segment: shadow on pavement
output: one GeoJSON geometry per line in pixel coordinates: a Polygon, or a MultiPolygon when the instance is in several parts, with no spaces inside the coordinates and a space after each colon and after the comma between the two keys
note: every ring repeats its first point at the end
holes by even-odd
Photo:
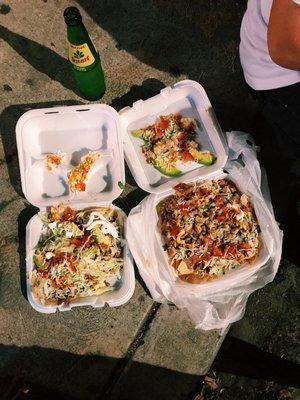
{"type": "Polygon", "coordinates": [[[32,109],[46,108],[51,107],[73,105],[83,104],[74,100],[66,100],[64,101],[53,102],[33,103],[12,105],[4,109],[4,110],[0,116],[0,132],[4,150],[6,164],[7,164],[8,171],[11,184],[16,192],[21,196],[23,196],[21,185],[19,165],[17,151],[15,128],[18,120],[24,113],[32,109]]]}
{"type": "Polygon", "coordinates": [[[284,385],[295,387],[300,387],[299,379],[300,373],[300,366],[297,364],[284,359],[262,350],[255,346],[233,337],[229,335],[227,335],[215,360],[212,366],[212,369],[217,371],[263,380],[275,382],[284,385]]]}
{"type": "Polygon", "coordinates": [[[239,23],[246,5],[244,1],[236,1],[234,5],[230,2],[203,1],[181,0],[174,1],[162,0],[144,0],[142,10],[139,2],[135,0],[130,0],[123,2],[116,0],[103,0],[99,2],[92,0],[77,0],[78,4],[88,12],[95,22],[112,35],[117,42],[116,47],[120,50],[125,50],[146,64],[170,73],[175,76],[182,74],[188,74],[190,78],[199,80],[204,72],[211,66],[211,75],[216,71],[215,57],[224,54],[223,63],[217,68],[228,67],[234,72],[237,55],[236,41],[239,41],[239,23]],[[223,46],[233,40],[230,54],[223,46]]]}
{"type": "MultiPolygon", "coordinates": [[[[137,399],[150,400],[158,399],[189,400],[194,400],[196,395],[200,393],[202,385],[203,377],[174,371],[161,367],[133,361],[126,358],[121,359],[92,355],[78,355],[63,351],[34,346],[26,347],[7,346],[1,345],[0,350],[0,390],[3,400],[20,399],[62,399],[69,400],[78,399],[133,400],[137,399]]],[[[212,367],[213,371],[229,373],[251,378],[257,378],[261,381],[271,381],[277,384],[299,387],[299,366],[258,349],[254,346],[228,336],[225,341],[212,367]]]]}
{"type": "Polygon", "coordinates": [[[115,399],[122,400],[141,399],[145,400],[164,399],[193,399],[200,390],[202,380],[200,376],[185,374],[142,363],[132,362],[125,359],[120,359],[91,355],[78,355],[58,350],[35,347],[0,346],[0,388],[2,394],[1,399],[5,400],[18,399],[41,399],[45,400],[52,399],[58,399],[71,400],[75,398],[80,399],[115,399]],[[126,372],[120,371],[120,364],[126,364],[126,372]],[[120,379],[116,381],[118,374],[120,379]],[[112,387],[113,382],[116,386],[112,387]]]}
{"type": "Polygon", "coordinates": [[[62,57],[51,49],[23,36],[11,31],[0,24],[0,37],[5,41],[32,66],[37,70],[47,75],[51,79],[57,81],[67,89],[71,90],[77,94],[77,90],[75,81],[73,77],[71,69],[67,59],[62,57]]]}
{"type": "Polygon", "coordinates": [[[112,100],[111,106],[118,111],[125,107],[130,106],[135,102],[139,100],[145,100],[151,97],[156,95],[165,87],[164,83],[154,78],[150,78],[143,81],[141,85],[133,85],[128,92],[123,95],[112,100]]]}
{"type": "Polygon", "coordinates": [[[145,0],[141,3],[136,0],[121,1],[115,0],[103,0],[99,2],[92,0],[76,0],[79,6],[83,8],[97,24],[115,39],[117,49],[127,51],[142,62],[179,78],[181,74],[187,75],[189,79],[197,80],[205,87],[224,130],[236,128],[243,130],[249,130],[251,126],[255,104],[250,96],[242,75],[238,54],[240,23],[247,3],[241,0],[233,2],[229,1],[201,0],[197,1],[189,0],[145,0]]]}
{"type": "Polygon", "coordinates": [[[18,247],[19,261],[20,283],[22,293],[26,300],[28,300],[27,294],[26,273],[26,226],[30,219],[39,211],[35,206],[29,205],[19,214],[18,219],[18,247]]]}

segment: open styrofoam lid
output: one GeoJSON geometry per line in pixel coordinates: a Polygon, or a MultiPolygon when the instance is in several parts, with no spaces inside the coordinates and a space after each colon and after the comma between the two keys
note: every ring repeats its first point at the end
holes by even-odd
{"type": "Polygon", "coordinates": [[[227,146],[220,127],[218,123],[207,95],[204,89],[199,83],[189,80],[185,80],[175,84],[174,87],[167,87],[161,90],[159,94],[144,101],[140,100],[134,103],[132,107],[125,107],[120,113],[124,145],[125,157],[131,171],[138,185],[144,190],[151,193],[161,193],[168,190],[179,182],[184,182],[188,183],[200,178],[210,178],[224,168],[227,160],[227,146]],[[141,148],[143,141],[140,139],[132,136],[130,132],[135,129],[144,128],[152,124],[162,115],[167,115],[171,113],[179,113],[184,117],[189,117],[194,118],[197,124],[196,131],[196,140],[200,145],[201,151],[209,151],[217,157],[216,162],[210,166],[201,165],[195,162],[191,162],[186,164],[177,165],[182,172],[182,175],[176,178],[163,175],[150,164],[147,163],[141,148]]]}
{"type": "Polygon", "coordinates": [[[31,110],[22,115],[17,124],[16,129],[17,144],[23,193],[30,203],[41,208],[62,202],[66,204],[78,204],[87,205],[96,203],[109,204],[121,194],[122,190],[119,186],[119,182],[125,183],[124,157],[119,115],[113,108],[106,105],[94,104],[92,105],[68,106],[31,110]],[[75,194],[71,192],[67,183],[67,173],[77,165],[82,157],[91,151],[100,151],[100,157],[89,172],[85,192],[75,194]],[[60,152],[66,153],[66,161],[51,172],[46,168],[45,161],[47,154],[60,152]]]}

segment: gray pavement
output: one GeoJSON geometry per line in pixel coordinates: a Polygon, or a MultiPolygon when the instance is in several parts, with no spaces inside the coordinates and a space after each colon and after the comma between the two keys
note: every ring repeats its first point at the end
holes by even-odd
{"type": "Polygon", "coordinates": [[[215,378],[219,387],[219,391],[209,391],[204,400],[257,400],[261,399],[268,400],[300,399],[299,378],[300,352],[299,347],[299,300],[298,291],[300,276],[298,267],[286,261],[282,261],[279,271],[272,283],[251,295],[247,304],[246,312],[243,319],[233,324],[213,365],[209,375],[215,378]]]}
{"type": "MultiPolygon", "coordinates": [[[[1,131],[0,150],[0,218],[0,378],[16,377],[29,385],[41,385],[41,390],[56,390],[64,398],[92,399],[97,398],[130,399],[191,399],[200,391],[203,376],[208,371],[224,338],[218,331],[205,332],[194,329],[187,313],[170,306],[154,304],[137,273],[136,291],[127,305],[113,309],[76,308],[68,312],[51,315],[42,315],[33,310],[23,295],[25,275],[24,251],[25,227],[28,220],[37,210],[22,197],[15,139],[15,123],[26,109],[86,103],[77,93],[66,59],[66,32],[62,14],[65,7],[75,5],[81,9],[85,24],[99,50],[107,80],[107,91],[102,101],[119,110],[139,99],[152,96],[165,86],[186,78],[198,80],[206,89],[224,130],[236,129],[251,131],[257,108],[244,83],[238,60],[239,25],[246,2],[213,0],[196,2],[177,0],[175,7],[173,1],[103,0],[99,1],[33,0],[6,0],[0,3],[0,127],[1,131]]],[[[127,185],[122,197],[115,202],[128,213],[145,195],[137,186],[127,169],[126,173],[127,185]]],[[[249,325],[256,323],[255,312],[251,312],[253,317],[241,321],[233,331],[236,336],[249,335],[249,325]]],[[[4,385],[5,398],[10,398],[11,388],[4,385]]]]}

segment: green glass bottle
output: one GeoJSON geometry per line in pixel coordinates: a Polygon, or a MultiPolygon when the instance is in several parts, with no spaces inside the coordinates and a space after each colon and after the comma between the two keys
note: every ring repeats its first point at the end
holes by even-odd
{"type": "Polygon", "coordinates": [[[95,48],[82,22],[82,18],[79,10],[75,7],[67,7],[64,12],[64,18],[67,25],[68,53],[68,58],[71,63],[78,89],[85,98],[91,101],[99,100],[105,94],[105,83],[104,74],[101,66],[99,54],[95,48]]]}

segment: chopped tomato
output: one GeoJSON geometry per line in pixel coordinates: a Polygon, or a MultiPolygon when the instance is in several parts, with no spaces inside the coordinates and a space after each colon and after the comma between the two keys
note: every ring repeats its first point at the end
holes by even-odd
{"type": "Polygon", "coordinates": [[[63,216],[63,220],[65,221],[69,221],[74,219],[75,213],[75,211],[70,207],[68,205],[64,211],[63,216]]]}
{"type": "Polygon", "coordinates": [[[181,153],[181,157],[183,161],[187,162],[189,161],[193,161],[194,159],[194,158],[190,152],[189,151],[185,151],[181,153]]]}
{"type": "Polygon", "coordinates": [[[186,131],[182,133],[178,136],[178,141],[180,142],[184,142],[186,139],[188,135],[188,132],[186,131]]]}
{"type": "Polygon", "coordinates": [[[175,191],[181,193],[179,194],[184,194],[185,191],[189,189],[189,185],[184,183],[178,183],[178,184],[174,186],[174,189],[175,191]]]}
{"type": "Polygon", "coordinates": [[[79,237],[70,239],[70,244],[73,244],[78,247],[89,244],[92,240],[92,236],[81,236],[83,237],[79,237]]]}
{"type": "Polygon", "coordinates": [[[54,258],[53,256],[50,260],[50,263],[54,265],[59,264],[66,258],[67,253],[65,252],[56,252],[54,258]]]}
{"type": "Polygon", "coordinates": [[[249,244],[245,242],[242,242],[244,243],[238,244],[238,249],[241,250],[250,250],[251,248],[249,244]]]}
{"type": "Polygon", "coordinates": [[[183,204],[176,204],[174,207],[174,209],[182,211],[184,210],[188,210],[189,208],[190,207],[186,204],[182,203],[183,204]]]}
{"type": "Polygon", "coordinates": [[[48,271],[46,270],[40,270],[39,268],[38,272],[41,277],[46,278],[48,277],[48,271]]]}
{"type": "Polygon", "coordinates": [[[82,245],[82,241],[81,238],[73,238],[71,239],[70,240],[70,244],[72,244],[78,247],[80,247],[82,245]]]}
{"type": "Polygon", "coordinates": [[[175,236],[178,235],[179,231],[180,233],[180,228],[176,225],[175,225],[171,227],[170,232],[171,236],[175,236]]]}
{"type": "Polygon", "coordinates": [[[163,129],[167,129],[169,125],[169,120],[167,119],[161,118],[159,122],[159,126],[163,129]]]}
{"type": "Polygon", "coordinates": [[[224,222],[222,221],[226,220],[227,216],[227,212],[226,211],[222,211],[222,213],[218,216],[217,217],[217,221],[220,222],[224,222]]]}
{"type": "Polygon", "coordinates": [[[60,284],[64,286],[67,284],[67,280],[68,280],[66,276],[62,276],[60,279],[60,284]]]}
{"type": "Polygon", "coordinates": [[[213,251],[213,256],[220,257],[222,257],[224,253],[223,252],[221,248],[217,246],[214,246],[213,251]]]}
{"type": "Polygon", "coordinates": [[[203,254],[201,258],[202,258],[202,261],[208,261],[210,258],[211,257],[209,253],[204,253],[206,254],[203,254]]]}
{"type": "Polygon", "coordinates": [[[89,236],[85,236],[82,238],[85,238],[84,244],[87,245],[89,245],[93,243],[94,241],[93,237],[90,235],[89,236]]]}
{"type": "Polygon", "coordinates": [[[107,244],[103,243],[102,242],[99,246],[100,248],[104,253],[108,251],[109,250],[109,246],[107,244]]]}
{"type": "Polygon", "coordinates": [[[209,194],[206,188],[199,188],[198,192],[200,196],[207,196],[205,195],[209,194]]]}
{"type": "Polygon", "coordinates": [[[223,200],[222,196],[218,195],[214,198],[214,201],[216,205],[221,206],[223,204],[223,200]]]}
{"type": "Polygon", "coordinates": [[[80,192],[84,192],[86,188],[86,184],[84,182],[80,182],[75,184],[75,189],[80,192]]]}
{"type": "Polygon", "coordinates": [[[241,208],[241,210],[245,212],[245,213],[248,212],[252,212],[252,209],[250,205],[242,205],[241,208]]]}
{"type": "Polygon", "coordinates": [[[232,244],[231,244],[227,246],[226,245],[225,251],[226,255],[234,255],[236,248],[236,246],[232,244]]]}
{"type": "Polygon", "coordinates": [[[71,271],[76,272],[75,258],[72,254],[68,254],[67,257],[67,264],[71,271]]]}
{"type": "Polygon", "coordinates": [[[55,288],[59,288],[59,286],[56,281],[55,279],[51,279],[51,285],[55,288]]]}
{"type": "Polygon", "coordinates": [[[75,260],[73,258],[69,260],[69,266],[71,270],[71,271],[75,272],[77,271],[76,268],[75,264],[75,260]]]}
{"type": "Polygon", "coordinates": [[[208,246],[212,245],[213,241],[209,236],[204,236],[202,239],[204,243],[204,245],[208,246]]]}
{"type": "Polygon", "coordinates": [[[193,264],[195,264],[199,263],[203,261],[207,261],[210,257],[209,253],[205,253],[203,254],[195,254],[192,256],[192,260],[193,264]]]}
{"type": "Polygon", "coordinates": [[[156,135],[160,137],[161,136],[163,135],[165,131],[168,127],[169,123],[169,121],[165,119],[161,119],[155,126],[155,131],[156,135]]]}
{"type": "Polygon", "coordinates": [[[201,258],[202,256],[198,254],[193,254],[192,259],[193,264],[197,264],[197,263],[201,262],[202,258],[201,258]]]}
{"type": "Polygon", "coordinates": [[[164,130],[162,130],[159,128],[155,128],[155,138],[161,138],[163,136],[164,132],[164,130]]]}

